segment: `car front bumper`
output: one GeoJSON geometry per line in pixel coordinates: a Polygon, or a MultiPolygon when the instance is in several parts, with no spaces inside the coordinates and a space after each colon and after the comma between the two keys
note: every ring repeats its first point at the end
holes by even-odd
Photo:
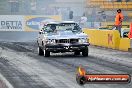
{"type": "Polygon", "coordinates": [[[89,46],[90,44],[91,43],[77,44],[68,44],[64,43],[66,44],[49,44],[45,45],[45,49],[48,51],[55,52],[69,52],[76,51],[80,51],[89,46]]]}

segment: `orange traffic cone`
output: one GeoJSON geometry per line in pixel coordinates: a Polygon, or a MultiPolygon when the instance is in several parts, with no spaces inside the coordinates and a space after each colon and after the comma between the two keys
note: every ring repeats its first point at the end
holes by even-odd
{"type": "Polygon", "coordinates": [[[132,38],[132,22],[130,25],[130,30],[128,36],[130,38],[132,38]]]}

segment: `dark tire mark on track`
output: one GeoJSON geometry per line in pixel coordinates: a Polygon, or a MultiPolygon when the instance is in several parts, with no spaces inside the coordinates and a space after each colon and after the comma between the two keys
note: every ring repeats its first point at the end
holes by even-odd
{"type": "Polygon", "coordinates": [[[10,49],[20,52],[29,52],[32,51],[24,47],[14,43],[0,43],[0,46],[9,48],[10,49]]]}
{"type": "MultiPolygon", "coordinates": [[[[16,66],[12,63],[7,60],[6,57],[0,57],[0,73],[4,75],[3,76],[15,87],[13,88],[55,88],[50,86],[49,86],[45,83],[42,81],[41,80],[37,75],[29,75],[22,71],[16,66]],[[31,78],[38,78],[39,80],[40,81],[35,81],[35,80],[31,78]]],[[[3,50],[4,49],[8,48],[16,51],[17,52],[30,52],[32,51],[22,46],[17,44],[18,43],[0,43],[0,48],[1,46],[3,50]]]]}
{"type": "MultiPolygon", "coordinates": [[[[101,57],[96,57],[92,55],[89,56],[89,57],[75,56],[70,54],[68,55],[57,55],[59,56],[55,55],[50,56],[52,57],[46,58],[41,56],[41,61],[44,61],[44,63],[47,59],[49,62],[47,63],[51,63],[50,64],[62,69],[62,66],[65,68],[66,64],[70,69],[71,67],[72,71],[76,71],[72,69],[76,69],[80,64],[76,64],[75,62],[75,64],[63,61],[63,59],[69,59],[74,58],[78,60],[84,60],[90,63],[92,63],[107,67],[111,68],[115,70],[120,71],[127,73],[132,74],[132,69],[130,69],[131,67],[123,65],[119,63],[109,62],[111,61],[102,60],[101,57]],[[60,64],[61,66],[57,65],[60,64]]],[[[6,44],[8,43],[1,44],[4,46],[8,48],[12,49],[16,51],[23,52],[31,52],[35,54],[37,54],[37,52],[33,49],[31,50],[24,47],[24,45],[29,46],[32,48],[36,48],[37,50],[37,44],[35,43],[30,42],[32,43],[27,43],[21,42],[23,43],[19,42],[15,42],[12,44],[6,44]],[[11,46],[14,45],[16,46],[11,46]]],[[[38,56],[35,57],[35,55],[29,54],[28,55],[34,58],[38,58],[38,56]]],[[[96,70],[94,71],[100,72],[102,71],[92,68],[89,67],[89,69],[96,70]]]]}

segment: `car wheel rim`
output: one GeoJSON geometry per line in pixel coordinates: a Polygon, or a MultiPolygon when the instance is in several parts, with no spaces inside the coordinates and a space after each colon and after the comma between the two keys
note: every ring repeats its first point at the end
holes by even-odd
{"type": "Polygon", "coordinates": [[[44,52],[44,56],[45,54],[45,50],[43,50],[44,52]]]}
{"type": "Polygon", "coordinates": [[[39,46],[37,49],[37,50],[39,54],[39,46]]]}

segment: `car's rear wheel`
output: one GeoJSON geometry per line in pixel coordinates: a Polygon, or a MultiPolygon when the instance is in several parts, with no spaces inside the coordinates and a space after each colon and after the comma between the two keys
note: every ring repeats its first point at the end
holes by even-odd
{"type": "Polygon", "coordinates": [[[39,46],[38,49],[38,55],[43,56],[41,55],[45,55],[44,54],[43,48],[42,50],[39,46]]]}
{"type": "Polygon", "coordinates": [[[89,56],[88,55],[88,51],[89,53],[88,47],[84,47],[86,48],[82,50],[82,55],[85,57],[89,56]]]}
{"type": "Polygon", "coordinates": [[[44,56],[46,57],[50,57],[50,51],[44,50],[44,56]]]}
{"type": "Polygon", "coordinates": [[[80,55],[80,52],[79,51],[75,51],[74,54],[75,55],[80,55]]]}

